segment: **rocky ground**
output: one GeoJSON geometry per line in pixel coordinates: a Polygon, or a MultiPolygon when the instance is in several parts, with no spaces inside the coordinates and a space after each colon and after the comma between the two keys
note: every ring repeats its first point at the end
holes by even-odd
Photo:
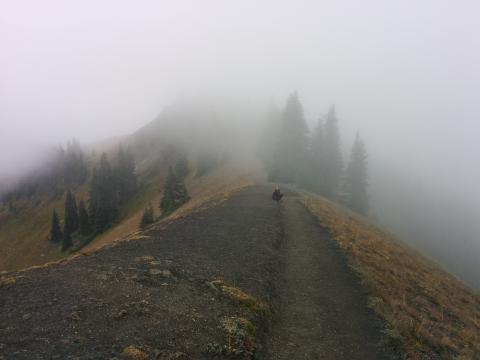
{"type": "Polygon", "coordinates": [[[60,265],[3,275],[0,284],[0,359],[250,359],[254,358],[277,359],[326,359],[359,358],[379,359],[396,357],[385,345],[380,320],[366,307],[366,296],[327,234],[296,199],[293,192],[288,193],[283,204],[278,205],[270,199],[270,186],[256,186],[240,192],[224,203],[178,220],[159,230],[151,230],[147,239],[130,241],[60,265]]]}

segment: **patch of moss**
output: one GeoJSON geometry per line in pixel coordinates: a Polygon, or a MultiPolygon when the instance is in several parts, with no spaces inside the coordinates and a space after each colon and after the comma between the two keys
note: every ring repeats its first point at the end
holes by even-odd
{"type": "Polygon", "coordinates": [[[265,312],[269,310],[269,308],[267,304],[246,293],[239,288],[227,285],[223,280],[215,280],[209,283],[215,288],[222,292],[226,296],[238,302],[240,306],[248,309],[255,312],[265,312]]]}

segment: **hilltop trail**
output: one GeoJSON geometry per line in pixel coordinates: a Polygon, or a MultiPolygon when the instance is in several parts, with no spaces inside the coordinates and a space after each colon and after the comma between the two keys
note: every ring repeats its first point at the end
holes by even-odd
{"type": "Polygon", "coordinates": [[[380,347],[382,338],[380,333],[381,325],[379,321],[367,307],[365,292],[358,284],[358,280],[351,272],[337,246],[330,238],[326,230],[320,227],[317,219],[312,216],[291,190],[281,205],[282,218],[284,229],[285,262],[282,284],[279,288],[280,311],[269,340],[270,359],[387,359],[393,357],[380,347]]]}
{"type": "MultiPolygon", "coordinates": [[[[15,275],[16,282],[0,285],[0,359],[123,359],[129,357],[123,350],[133,345],[146,355],[141,359],[232,359],[231,355],[211,353],[212,345],[207,352],[207,344],[226,344],[226,330],[222,327],[226,318],[238,317],[248,319],[257,327],[256,341],[261,347],[258,359],[388,359],[389,352],[382,344],[382,323],[367,306],[366,296],[335,243],[299,200],[295,191],[287,190],[281,205],[271,201],[271,185],[260,185],[245,189],[220,204],[192,214],[161,227],[155,227],[146,233],[148,239],[127,241],[87,256],[79,257],[64,264],[3,275],[4,279],[15,275]],[[258,299],[272,304],[273,310],[267,321],[260,315],[227,297],[211,285],[214,279],[221,279],[258,299]]],[[[248,359],[246,354],[237,358],[248,359]]]]}

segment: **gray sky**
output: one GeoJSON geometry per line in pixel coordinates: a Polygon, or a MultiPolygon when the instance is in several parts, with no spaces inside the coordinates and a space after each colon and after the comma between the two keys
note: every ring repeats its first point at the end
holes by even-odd
{"type": "MultiPolygon", "coordinates": [[[[407,1],[397,2],[375,1],[240,1],[50,1],[2,0],[0,7],[0,170],[16,166],[10,150],[17,144],[31,143],[35,145],[63,141],[73,135],[87,141],[130,132],[151,119],[167,104],[181,94],[221,93],[248,99],[274,99],[280,106],[288,93],[294,89],[299,91],[309,120],[314,121],[332,102],[336,103],[348,141],[359,128],[373,153],[386,160],[396,161],[432,176],[444,176],[443,161],[450,160],[462,179],[472,186],[480,181],[478,169],[480,96],[480,25],[478,18],[480,4],[476,1],[407,1]]],[[[28,149],[14,151],[24,158],[30,154],[28,149]]]]}
{"type": "MultiPolygon", "coordinates": [[[[12,167],[11,146],[25,141],[37,144],[56,142],[75,135],[84,141],[130,132],[151,119],[167,104],[181,94],[226,93],[233,97],[272,99],[281,104],[292,88],[299,91],[311,122],[334,101],[349,136],[359,128],[373,150],[380,148],[378,155],[396,158],[407,150],[407,160],[415,158],[429,174],[442,176],[440,164],[429,161],[440,153],[453,161],[458,171],[467,173],[480,150],[477,139],[480,104],[480,24],[477,20],[480,7],[477,1],[408,1],[396,2],[374,1],[240,1],[50,1],[2,0],[0,15],[0,142],[0,168],[12,167]]],[[[479,177],[475,173],[472,184],[478,183],[479,177]]]]}
{"type": "Polygon", "coordinates": [[[480,103],[480,3],[476,1],[277,1],[123,1],[3,0],[0,4],[0,175],[14,171],[35,157],[34,148],[75,136],[86,142],[131,132],[157,115],[162,108],[180,95],[219,94],[248,101],[272,99],[281,106],[288,93],[295,89],[299,91],[308,119],[311,123],[333,103],[337,106],[346,146],[350,143],[356,130],[360,130],[370,152],[372,186],[382,190],[371,195],[382,212],[382,195],[396,193],[386,182],[386,178],[403,177],[402,184],[427,184],[432,191],[473,207],[473,214],[480,209],[476,203],[480,197],[479,125],[480,103]]]}

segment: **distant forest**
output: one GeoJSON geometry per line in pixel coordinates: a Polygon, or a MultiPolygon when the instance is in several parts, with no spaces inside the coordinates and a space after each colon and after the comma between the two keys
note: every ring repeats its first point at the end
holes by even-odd
{"type": "MultiPolygon", "coordinates": [[[[113,161],[104,153],[94,161],[93,157],[88,164],[79,142],[75,139],[68,142],[65,148],[59,146],[48,162],[20,180],[14,188],[2,195],[1,199],[13,214],[16,201],[22,199],[64,199],[64,218],[63,222],[55,209],[52,214],[49,240],[64,250],[81,247],[118,221],[122,208],[142,188],[138,183],[134,155],[131,150],[120,146],[113,161]]],[[[341,137],[334,105],[325,117],[319,119],[315,128],[310,131],[305,120],[303,108],[296,91],[289,96],[282,111],[271,111],[266,120],[266,131],[260,137],[258,153],[268,174],[268,180],[275,183],[293,184],[344,204],[357,213],[367,215],[369,208],[367,189],[367,154],[365,146],[358,133],[352,146],[350,157],[345,167],[341,150],[341,137]]],[[[212,150],[190,154],[180,145],[171,143],[166,149],[168,174],[164,186],[163,197],[158,205],[164,217],[189,200],[189,196],[184,181],[190,170],[189,158],[196,159],[196,177],[203,176],[221,163],[224,147],[219,147],[216,154],[212,150]]],[[[140,227],[147,226],[155,221],[153,208],[150,204],[144,211],[140,227]]]]}
{"type": "Polygon", "coordinates": [[[320,118],[314,130],[310,132],[304,117],[303,107],[295,91],[288,98],[283,111],[279,113],[272,110],[269,116],[265,133],[261,142],[260,153],[268,173],[269,181],[280,183],[295,184],[301,187],[342,203],[351,209],[363,215],[368,214],[369,206],[367,190],[367,179],[368,175],[366,147],[358,133],[353,144],[349,160],[345,168],[341,148],[341,139],[335,107],[331,107],[325,118],[320,118]]]}

